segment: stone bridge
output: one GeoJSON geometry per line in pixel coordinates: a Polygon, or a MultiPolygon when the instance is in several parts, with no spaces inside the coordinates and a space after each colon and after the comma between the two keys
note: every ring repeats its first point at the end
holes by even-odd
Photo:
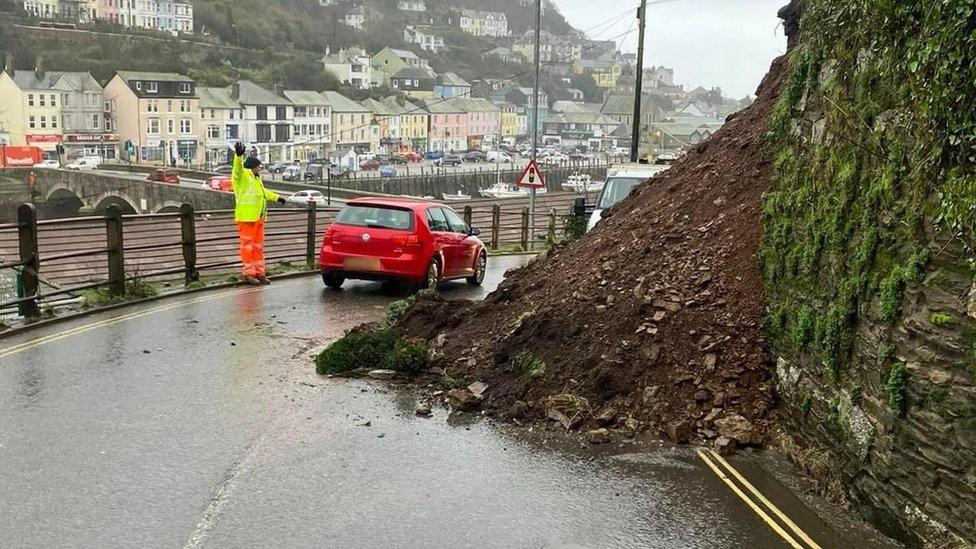
{"type": "MultiPolygon", "coordinates": [[[[110,205],[117,205],[125,214],[141,214],[177,211],[181,203],[190,203],[198,210],[228,209],[234,207],[233,195],[199,188],[150,182],[146,181],[144,174],[112,174],[101,172],[83,172],[60,170],[34,169],[37,180],[33,199],[44,218],[64,217],[88,213],[102,214],[110,205]]],[[[11,169],[0,172],[0,184],[8,201],[22,194],[22,201],[28,200],[27,183],[29,171],[24,169],[11,169]]]]}

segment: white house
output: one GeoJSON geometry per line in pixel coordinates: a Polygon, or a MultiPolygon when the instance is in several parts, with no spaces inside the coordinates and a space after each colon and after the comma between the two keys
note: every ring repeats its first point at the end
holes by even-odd
{"type": "Polygon", "coordinates": [[[233,99],[240,104],[244,111],[243,138],[256,149],[260,158],[267,162],[276,162],[291,159],[293,144],[294,106],[292,102],[248,80],[241,80],[231,86],[233,99]]]}
{"type": "Polygon", "coordinates": [[[397,8],[401,11],[418,12],[422,12],[426,11],[426,4],[424,0],[398,0],[397,8]]]}
{"type": "Polygon", "coordinates": [[[231,151],[230,144],[242,138],[242,126],[244,122],[244,111],[242,107],[233,96],[231,88],[198,87],[197,92],[199,99],[203,145],[205,152],[205,162],[210,166],[229,162],[231,158],[231,151]]]}
{"type": "Polygon", "coordinates": [[[459,24],[462,31],[477,36],[508,37],[509,33],[507,22],[507,17],[504,13],[498,12],[483,11],[468,9],[462,9],[459,24]]]}
{"type": "Polygon", "coordinates": [[[294,152],[293,159],[305,161],[315,158],[324,158],[326,153],[331,147],[331,107],[327,99],[319,92],[304,90],[286,90],[283,95],[294,104],[294,152]]]}
{"type": "Polygon", "coordinates": [[[340,49],[336,54],[329,53],[328,48],[326,55],[321,59],[325,69],[335,75],[342,83],[351,85],[360,89],[370,89],[372,80],[371,58],[365,51],[357,47],[352,47],[347,49],[340,49]]]}
{"type": "Polygon", "coordinates": [[[345,25],[359,30],[363,30],[366,22],[366,9],[362,6],[357,6],[345,14],[344,19],[345,25]]]}
{"type": "Polygon", "coordinates": [[[433,34],[431,27],[427,26],[419,26],[409,25],[404,30],[404,40],[408,43],[418,44],[423,50],[435,53],[442,51],[445,47],[444,38],[433,34]]]}
{"type": "Polygon", "coordinates": [[[157,29],[169,32],[175,35],[182,33],[188,34],[193,32],[193,4],[188,0],[157,0],[157,29]]]}

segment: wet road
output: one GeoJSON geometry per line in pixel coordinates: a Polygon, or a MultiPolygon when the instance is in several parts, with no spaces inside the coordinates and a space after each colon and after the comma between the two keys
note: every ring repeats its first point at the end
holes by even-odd
{"type": "MultiPolygon", "coordinates": [[[[433,418],[415,417],[416,396],[375,383],[316,377],[309,356],[350,327],[376,318],[393,298],[374,284],[353,284],[341,292],[325,291],[317,277],[280,281],[267,288],[223,290],[172,299],[56,325],[0,342],[0,547],[779,547],[787,545],[687,448],[549,448],[546,440],[533,440],[481,422],[460,426],[439,409],[433,418]]],[[[746,456],[733,461],[826,547],[847,545],[746,456]]],[[[486,287],[496,286],[505,271],[526,258],[493,258],[486,287]]],[[[481,298],[486,290],[453,283],[442,291],[453,297],[481,298]]]]}

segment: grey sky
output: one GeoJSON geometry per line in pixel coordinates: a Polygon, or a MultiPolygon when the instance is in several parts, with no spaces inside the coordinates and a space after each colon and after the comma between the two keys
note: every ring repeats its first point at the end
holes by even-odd
{"type": "MultiPolygon", "coordinates": [[[[648,6],[648,23],[644,66],[664,65],[675,69],[675,80],[690,89],[700,85],[706,87],[721,86],[726,95],[737,98],[753,94],[773,58],[785,52],[785,38],[776,13],[788,0],[671,0],[648,6]]],[[[596,39],[610,39],[636,27],[636,10],[639,0],[553,0],[568,21],[580,30],[595,29],[587,34],[596,39]],[[611,25],[604,24],[625,12],[630,5],[632,12],[611,25]]],[[[623,51],[635,52],[638,40],[636,31],[617,40],[623,51]]]]}

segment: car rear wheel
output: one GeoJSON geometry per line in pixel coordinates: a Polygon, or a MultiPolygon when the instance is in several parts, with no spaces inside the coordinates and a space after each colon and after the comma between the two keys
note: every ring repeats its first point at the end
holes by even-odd
{"type": "Polygon", "coordinates": [[[324,284],[329,288],[336,290],[340,289],[345,281],[345,277],[339,274],[335,273],[323,273],[322,276],[324,284]]]}
{"type": "Polygon", "coordinates": [[[438,262],[432,259],[428,265],[424,282],[421,287],[422,290],[436,290],[439,282],[440,282],[440,267],[438,262]]]}
{"type": "Polygon", "coordinates": [[[475,268],[475,272],[473,276],[466,278],[467,284],[474,286],[479,286],[483,283],[485,276],[487,265],[486,252],[481,252],[478,258],[475,268]]]}

